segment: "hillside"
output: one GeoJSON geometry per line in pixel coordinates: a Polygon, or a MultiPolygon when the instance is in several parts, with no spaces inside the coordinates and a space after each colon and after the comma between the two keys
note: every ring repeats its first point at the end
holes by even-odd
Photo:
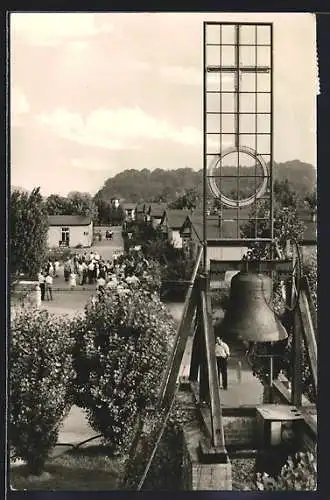
{"type": "MultiPolygon", "coordinates": [[[[152,171],[146,169],[140,170],[132,169],[126,170],[111,178],[107,179],[103,186],[95,196],[105,201],[115,198],[132,202],[147,201],[147,202],[158,201],[172,201],[187,189],[196,188],[201,192],[202,190],[202,170],[196,171],[189,168],[183,168],[175,170],[170,170],[156,169],[152,171]]],[[[281,180],[287,179],[297,193],[303,194],[312,192],[316,184],[316,170],[312,165],[295,160],[282,163],[274,163],[274,179],[281,180]]],[[[235,174],[235,167],[226,167],[226,175],[235,174]]]]}

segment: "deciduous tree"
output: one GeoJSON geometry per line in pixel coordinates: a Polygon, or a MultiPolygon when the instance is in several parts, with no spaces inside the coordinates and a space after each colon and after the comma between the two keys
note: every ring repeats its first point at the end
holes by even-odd
{"type": "Polygon", "coordinates": [[[10,258],[11,273],[23,273],[27,274],[31,277],[35,277],[39,271],[45,260],[47,248],[47,239],[48,223],[46,206],[41,196],[39,188],[34,188],[31,193],[23,192],[16,190],[11,194],[11,224],[10,249],[11,253],[10,258]]]}

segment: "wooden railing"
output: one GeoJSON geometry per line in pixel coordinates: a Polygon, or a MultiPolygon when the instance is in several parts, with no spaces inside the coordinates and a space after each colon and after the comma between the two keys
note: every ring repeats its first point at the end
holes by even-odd
{"type": "Polygon", "coordinates": [[[212,322],[212,317],[206,294],[206,291],[202,290],[201,295],[202,321],[204,333],[206,358],[207,373],[208,389],[210,401],[211,430],[212,432],[212,446],[217,449],[219,453],[226,455],[224,435],[222,419],[222,414],[220,400],[220,394],[219,381],[217,371],[215,352],[215,340],[212,322]]]}
{"type": "Polygon", "coordinates": [[[196,285],[196,278],[201,261],[203,250],[202,246],[199,250],[196,261],[188,287],[184,304],[181,322],[178,328],[170,360],[168,364],[161,389],[160,389],[158,405],[161,408],[168,408],[171,401],[171,395],[173,394],[183,356],[189,334],[191,331],[191,327],[196,307],[196,296],[197,292],[196,285]]]}
{"type": "Polygon", "coordinates": [[[318,381],[317,366],[317,337],[316,333],[317,329],[316,320],[316,314],[313,303],[311,298],[311,294],[307,278],[303,277],[301,281],[301,286],[298,305],[298,309],[302,327],[302,332],[307,351],[314,384],[315,392],[317,392],[318,381]]]}

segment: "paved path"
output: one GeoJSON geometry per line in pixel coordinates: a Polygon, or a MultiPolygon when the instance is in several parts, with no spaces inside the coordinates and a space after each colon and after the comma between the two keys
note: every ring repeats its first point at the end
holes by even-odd
{"type": "MultiPolygon", "coordinates": [[[[228,364],[228,391],[220,390],[220,399],[222,406],[231,407],[235,407],[249,405],[257,405],[262,403],[263,399],[263,386],[259,380],[253,376],[252,371],[245,359],[238,355],[233,351],[228,364]],[[238,378],[238,361],[240,361],[242,365],[241,372],[241,379],[238,378]]],[[[183,359],[180,371],[180,376],[188,377],[189,375],[192,346],[192,339],[191,336],[188,340],[183,359]]]]}

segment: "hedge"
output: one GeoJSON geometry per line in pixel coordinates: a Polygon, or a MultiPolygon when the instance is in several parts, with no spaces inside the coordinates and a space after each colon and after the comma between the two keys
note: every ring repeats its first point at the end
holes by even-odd
{"type": "Polygon", "coordinates": [[[9,441],[16,457],[26,461],[29,469],[32,474],[38,475],[42,472],[45,462],[53,448],[56,444],[61,423],[71,408],[70,393],[70,385],[74,377],[71,352],[72,342],[69,335],[68,322],[65,318],[59,318],[45,310],[29,309],[23,309],[16,312],[11,322],[10,371],[9,383],[10,387],[9,406],[10,404],[9,441]]]}

